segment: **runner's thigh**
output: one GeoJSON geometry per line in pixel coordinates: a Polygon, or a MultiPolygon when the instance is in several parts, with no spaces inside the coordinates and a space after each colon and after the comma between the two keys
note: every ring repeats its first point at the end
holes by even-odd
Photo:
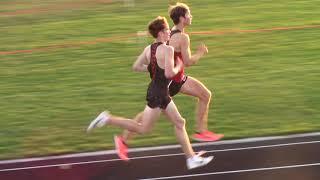
{"type": "Polygon", "coordinates": [[[188,76],[188,78],[186,82],[183,85],[180,91],[180,92],[184,94],[193,96],[198,97],[199,97],[203,94],[209,91],[205,86],[205,85],[198,80],[190,76],[188,76]]]}
{"type": "Polygon", "coordinates": [[[183,117],[182,117],[173,101],[171,101],[168,105],[166,109],[162,111],[164,112],[164,113],[174,125],[178,126],[182,124],[180,123],[185,123],[182,121],[184,121],[183,117]]]}
{"type": "Polygon", "coordinates": [[[154,124],[159,118],[161,111],[161,109],[159,108],[151,108],[147,106],[146,106],[143,112],[142,118],[140,124],[141,122],[141,124],[143,128],[148,130],[153,129],[151,128],[155,125],[154,124]]]}

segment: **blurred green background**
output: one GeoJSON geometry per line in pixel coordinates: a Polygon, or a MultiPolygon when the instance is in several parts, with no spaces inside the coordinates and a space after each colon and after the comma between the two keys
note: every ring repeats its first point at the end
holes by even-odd
{"type": "MultiPolygon", "coordinates": [[[[89,135],[85,133],[86,126],[101,111],[107,109],[115,114],[131,118],[144,108],[146,90],[149,79],[147,74],[132,72],[131,67],[136,58],[146,45],[152,42],[150,37],[140,35],[146,28],[148,22],[159,15],[167,16],[168,5],[177,1],[143,0],[32,0],[28,1],[2,0],[0,6],[0,159],[6,159],[67,153],[113,149],[113,135],[122,131],[117,128],[102,128],[89,135]]],[[[209,129],[219,133],[224,133],[226,139],[320,131],[320,52],[320,1],[314,0],[260,0],[189,0],[184,2],[190,5],[194,24],[187,29],[191,39],[192,51],[196,50],[197,45],[203,42],[209,47],[209,53],[198,64],[187,69],[187,73],[203,82],[214,94],[209,113],[209,129]]],[[[153,132],[146,136],[139,136],[130,143],[130,147],[177,144],[172,126],[166,118],[161,118],[156,125],[153,132]]],[[[179,94],[174,99],[181,113],[187,120],[187,126],[189,134],[194,132],[195,107],[196,99],[179,94]]]]}

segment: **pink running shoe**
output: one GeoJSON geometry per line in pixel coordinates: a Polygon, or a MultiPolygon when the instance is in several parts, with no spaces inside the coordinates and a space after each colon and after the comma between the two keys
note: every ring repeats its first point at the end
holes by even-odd
{"type": "Polygon", "coordinates": [[[204,131],[200,133],[196,133],[192,135],[192,139],[193,139],[200,142],[208,142],[217,141],[224,137],[224,135],[222,134],[216,134],[213,132],[206,130],[208,131],[204,131]]]}
{"type": "Polygon", "coordinates": [[[118,155],[121,159],[125,161],[129,161],[128,154],[127,150],[128,148],[123,139],[121,136],[114,136],[114,141],[116,150],[118,155]]]}
{"type": "Polygon", "coordinates": [[[206,135],[213,138],[217,140],[219,140],[223,138],[224,136],[224,134],[217,134],[213,132],[206,130],[204,133],[208,134],[206,135]]]}

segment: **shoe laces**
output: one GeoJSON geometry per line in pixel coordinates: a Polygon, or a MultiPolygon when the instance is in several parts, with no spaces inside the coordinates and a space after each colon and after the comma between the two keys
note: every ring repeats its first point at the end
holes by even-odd
{"type": "Polygon", "coordinates": [[[204,161],[204,157],[201,156],[205,153],[205,151],[201,151],[199,152],[195,155],[192,157],[193,161],[198,162],[200,163],[204,161]]]}
{"type": "Polygon", "coordinates": [[[202,163],[204,160],[204,158],[200,156],[199,156],[196,155],[192,157],[192,161],[198,163],[202,163]]]}

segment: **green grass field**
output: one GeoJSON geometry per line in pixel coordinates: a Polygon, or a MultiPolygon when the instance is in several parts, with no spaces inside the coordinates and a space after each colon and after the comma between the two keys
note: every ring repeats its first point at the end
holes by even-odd
{"type": "MultiPolygon", "coordinates": [[[[85,133],[86,126],[100,111],[107,109],[117,115],[132,117],[144,108],[146,88],[149,80],[147,74],[131,72],[131,66],[137,56],[147,44],[151,42],[151,38],[135,35],[140,31],[145,31],[147,23],[158,15],[167,16],[167,5],[176,1],[137,0],[127,4],[120,0],[116,1],[98,0],[94,1],[80,0],[77,4],[70,0],[35,0],[24,2],[13,0],[1,0],[0,5],[0,134],[0,159],[6,159],[76,152],[84,152],[109,149],[113,148],[113,135],[122,131],[116,128],[102,128],[89,135],[85,133]]],[[[189,29],[193,51],[200,42],[206,43],[210,52],[196,65],[187,69],[187,74],[201,80],[214,94],[209,115],[209,129],[225,134],[226,139],[320,131],[320,27],[320,2],[316,0],[243,1],[227,0],[191,0],[185,1],[190,5],[193,16],[193,24],[189,29]],[[204,31],[224,33],[195,34],[204,31]],[[279,31],[275,28],[285,28],[279,31]],[[257,30],[251,32],[243,30],[257,30]]],[[[131,143],[131,147],[159,145],[176,143],[172,126],[166,119],[161,118],[150,135],[136,137],[131,143]]],[[[183,116],[187,119],[188,132],[193,133],[196,100],[187,96],[179,95],[174,99],[183,116]]]]}

